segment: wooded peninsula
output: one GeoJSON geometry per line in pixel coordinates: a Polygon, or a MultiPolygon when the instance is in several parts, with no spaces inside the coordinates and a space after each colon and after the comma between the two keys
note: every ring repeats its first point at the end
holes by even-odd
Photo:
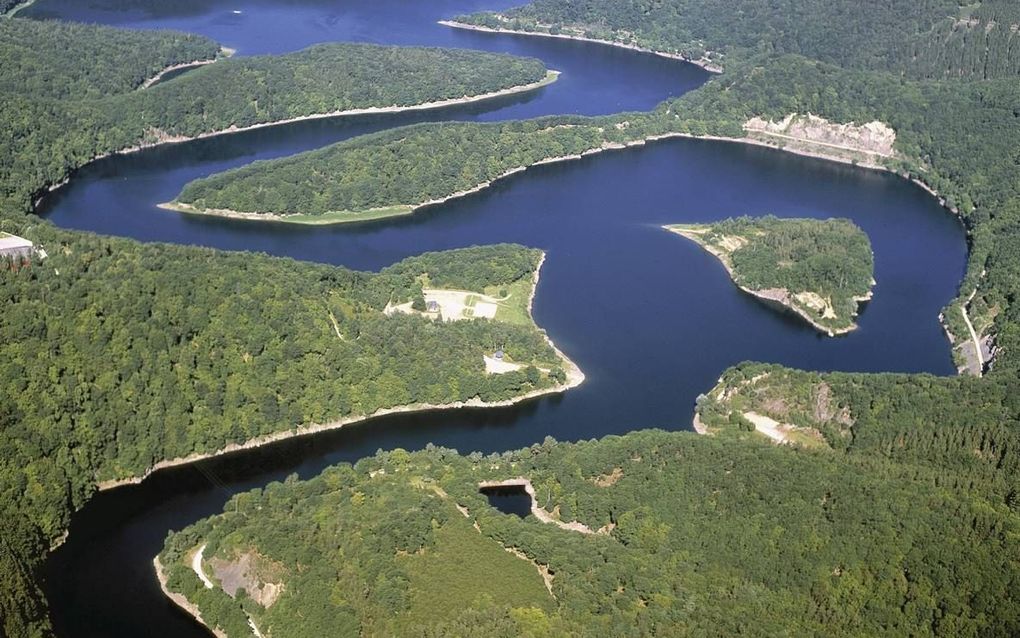
{"type": "MultiPolygon", "coordinates": [[[[815,373],[751,363],[729,369],[696,406],[706,436],[642,432],[572,445],[552,442],[485,458],[434,448],[409,454],[398,450],[234,498],[224,513],[171,536],[161,559],[172,587],[200,607],[205,623],[237,636],[255,626],[299,636],[316,634],[505,636],[794,633],[966,636],[1020,634],[1020,492],[1020,81],[1020,7],[1006,0],[897,0],[865,4],[851,0],[591,0],[542,0],[506,13],[459,17],[458,21],[522,31],[569,32],[713,62],[724,69],[706,84],[649,112],[590,118],[567,116],[518,122],[425,124],[357,138],[326,149],[217,176],[184,189],[207,207],[314,215],[427,202],[459,193],[536,163],[680,136],[734,140],[802,151],[801,141],[750,123],[818,117],[846,132],[876,121],[896,133],[891,152],[876,154],[855,135],[837,139],[840,160],[878,165],[923,185],[958,213],[967,230],[971,256],[957,298],[942,315],[958,358],[971,323],[995,356],[970,376],[815,373]],[[478,492],[479,481],[527,477],[551,512],[602,533],[585,534],[499,513],[478,492]],[[824,444],[772,446],[749,415],[767,417],[780,431],[824,444]],[[245,559],[256,579],[228,596],[221,573],[245,559]],[[207,590],[189,563],[201,545],[217,586],[207,590]],[[265,599],[267,584],[282,585],[272,606],[265,599]],[[319,163],[323,174],[315,183],[305,169],[319,163]],[[249,188],[272,173],[264,194],[249,188]]],[[[217,42],[186,34],[2,18],[0,39],[0,228],[44,246],[49,256],[1,270],[0,300],[0,633],[15,638],[52,634],[37,568],[102,481],[136,476],[160,462],[388,407],[480,399],[498,401],[562,386],[568,375],[533,322],[490,320],[448,321],[429,316],[427,289],[463,290],[499,299],[534,278],[541,252],[508,245],[425,255],[374,274],[254,254],[138,242],[61,229],[33,214],[34,200],[94,158],[137,147],[351,108],[425,103],[538,83],[548,71],[540,61],[475,53],[329,44],[278,57],[223,59],[142,90],[144,82],[170,66],[222,56],[217,42]],[[487,375],[484,360],[498,348],[522,369],[487,375]],[[389,303],[411,303],[416,312],[386,314],[389,303]]],[[[813,153],[829,153],[818,137],[813,153]]]]}
{"type": "Polygon", "coordinates": [[[789,309],[820,331],[831,336],[848,333],[857,327],[854,322],[860,303],[872,297],[874,256],[867,235],[848,219],[781,219],[770,215],[761,218],[741,217],[708,224],[687,224],[669,225],[664,228],[694,242],[719,259],[736,285],[749,294],[789,309]]]}
{"type": "Polygon", "coordinates": [[[197,606],[204,624],[231,637],[261,635],[460,636],[603,636],[780,634],[854,636],[881,634],[1006,635],[1015,624],[1015,567],[1011,557],[1015,512],[1002,503],[1015,493],[1016,454],[1007,450],[1016,437],[997,425],[972,432],[941,422],[936,428],[915,427],[910,413],[897,408],[866,412],[846,389],[888,391],[857,374],[836,379],[822,403],[836,425],[844,409],[855,416],[840,426],[855,436],[832,435],[832,449],[786,448],[728,437],[644,431],[571,445],[548,440],[516,452],[462,455],[436,446],[412,454],[399,449],[329,469],[310,481],[289,480],[235,496],[218,515],[171,534],[160,558],[169,588],[197,606]],[[541,506],[572,528],[498,512],[478,489],[482,483],[528,479],[541,506]],[[993,469],[968,451],[973,444],[984,454],[1005,454],[1012,469],[993,469]],[[917,436],[893,458],[883,450],[906,430],[917,436]],[[983,583],[976,600],[966,583],[983,583]]]}

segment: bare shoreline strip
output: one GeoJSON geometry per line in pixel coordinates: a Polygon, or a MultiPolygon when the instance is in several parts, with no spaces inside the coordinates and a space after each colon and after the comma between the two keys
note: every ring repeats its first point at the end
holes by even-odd
{"type": "MultiPolygon", "coordinates": [[[[226,128],[190,136],[180,135],[166,135],[154,141],[144,142],[117,150],[99,154],[74,169],[79,170],[92,163],[116,155],[126,155],[165,145],[181,143],[305,121],[371,114],[390,114],[438,109],[459,105],[469,104],[533,91],[554,83],[562,72],[548,69],[544,78],[535,82],[481,94],[404,106],[369,107],[313,114],[243,126],[232,125],[226,128]]],[[[71,176],[69,172],[61,181],[47,186],[41,186],[33,205],[38,206],[47,193],[55,192],[70,181],[71,176]]]]}
{"type": "Polygon", "coordinates": [[[439,20],[438,24],[453,28],[490,33],[494,33],[564,39],[616,47],[689,63],[699,67],[711,73],[717,74],[722,73],[723,69],[707,60],[697,60],[678,54],[665,52],[615,41],[564,34],[555,34],[539,31],[530,31],[488,27],[459,22],[454,20],[439,20]]]}
{"type": "Polygon", "coordinates": [[[157,579],[161,589],[165,596],[175,604],[183,611],[209,630],[218,638],[227,638],[226,633],[217,628],[211,627],[205,622],[198,607],[187,599],[184,595],[171,591],[168,586],[168,581],[162,564],[158,555],[153,560],[153,564],[157,579]]]}
{"type": "MultiPolygon", "coordinates": [[[[241,443],[231,443],[215,451],[207,453],[195,453],[182,457],[158,462],[141,474],[133,477],[98,482],[97,488],[100,492],[126,485],[141,483],[147,477],[160,470],[184,465],[238,451],[255,448],[279,441],[326,431],[388,415],[433,410],[500,407],[510,406],[537,397],[565,392],[580,385],[585,380],[585,376],[578,366],[556,347],[544,330],[543,334],[547,342],[560,358],[567,378],[565,383],[552,387],[532,391],[513,398],[497,401],[486,401],[476,398],[444,404],[419,403],[380,409],[368,415],[354,415],[325,423],[300,426],[292,430],[272,433],[258,436],[241,443]]],[[[533,276],[535,284],[532,293],[533,298],[539,281],[541,268],[545,260],[544,251],[533,276]]],[[[529,299],[529,315],[531,303],[529,299]]]]}
{"type": "Polygon", "coordinates": [[[143,90],[152,86],[157,83],[168,74],[178,70],[192,68],[196,68],[214,63],[224,58],[232,57],[236,50],[225,47],[221,47],[214,58],[204,59],[167,66],[161,70],[155,75],[144,82],[135,90],[143,90]]]}

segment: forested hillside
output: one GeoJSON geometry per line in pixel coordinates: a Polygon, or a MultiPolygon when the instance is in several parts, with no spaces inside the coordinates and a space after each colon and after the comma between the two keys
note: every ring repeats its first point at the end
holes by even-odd
{"type": "Polygon", "coordinates": [[[442,322],[416,316],[383,314],[385,304],[421,298],[421,274],[472,289],[531,280],[541,253],[512,245],[471,249],[414,258],[375,275],[263,256],[91,237],[40,227],[32,234],[51,253],[48,259],[5,273],[0,290],[4,311],[0,317],[0,426],[0,519],[3,523],[5,588],[0,603],[8,632],[17,635],[22,582],[12,588],[9,575],[27,572],[66,527],[70,513],[91,497],[97,482],[140,474],[159,461],[213,451],[260,436],[417,403],[441,404],[473,399],[498,401],[554,386],[561,373],[546,375],[530,369],[486,376],[482,356],[502,347],[518,363],[557,361],[557,357],[537,328],[485,320],[442,322]]]}
{"type": "MultiPolygon", "coordinates": [[[[444,198],[498,178],[512,170],[528,166],[549,158],[573,156],[601,147],[610,138],[624,140],[633,137],[634,132],[606,131],[597,120],[575,117],[552,117],[522,122],[474,123],[463,122],[429,123],[389,130],[344,141],[325,148],[282,159],[256,163],[189,183],[175,200],[199,210],[222,209],[242,212],[284,215],[293,214],[320,216],[338,212],[353,216],[367,209],[394,206],[412,208],[429,201],[444,198]]],[[[342,222],[344,214],[333,216],[342,222]]]]}
{"type": "Polygon", "coordinates": [[[545,66],[538,60],[465,50],[344,44],[319,45],[293,54],[221,60],[144,90],[133,90],[162,68],[176,63],[213,57],[219,46],[203,38],[160,32],[134,32],[95,26],[5,18],[0,23],[0,54],[5,61],[0,70],[0,203],[6,210],[27,210],[35,193],[44,186],[59,183],[71,171],[98,156],[128,148],[230,129],[352,109],[403,107],[485,94],[539,82],[547,78],[545,66]],[[67,50],[83,50],[82,55],[68,56],[67,50]]]}
{"type": "Polygon", "coordinates": [[[848,451],[804,452],[689,434],[647,431],[578,444],[547,442],[521,451],[465,457],[439,447],[409,454],[400,450],[329,469],[311,481],[292,480],[236,496],[220,514],[170,536],[161,559],[169,567],[169,586],[197,603],[206,622],[234,636],[248,636],[247,615],[262,632],[274,635],[463,636],[831,635],[860,636],[883,634],[928,636],[1011,635],[1020,630],[1019,572],[1015,559],[1020,512],[1015,491],[1018,465],[1016,431],[976,458],[969,447],[978,436],[940,440],[941,430],[916,432],[926,443],[894,459],[873,448],[848,451]],[[529,478],[542,507],[599,533],[583,533],[495,511],[477,489],[480,481],[529,478]],[[229,597],[220,587],[204,589],[189,562],[203,544],[203,569],[216,582],[243,559],[258,563],[248,588],[282,585],[278,598],[229,597]],[[930,453],[933,443],[947,454],[973,459],[948,466],[930,453]],[[545,573],[550,591],[542,590],[540,574],[545,573]]]}
{"type": "MultiPolygon", "coordinates": [[[[0,504],[2,524],[0,610],[4,635],[27,636],[47,631],[45,603],[33,580],[35,567],[66,528],[69,514],[94,492],[97,481],[141,473],[153,463],[304,425],[416,402],[442,403],[478,397],[496,401],[556,383],[532,368],[493,376],[485,376],[482,355],[501,345],[521,363],[554,361],[556,357],[535,327],[489,322],[434,323],[419,317],[381,314],[386,302],[421,297],[421,284],[405,264],[389,274],[369,275],[254,255],[233,255],[200,249],[142,244],[61,231],[24,216],[33,194],[98,155],[142,143],[345,108],[402,105],[484,93],[545,77],[541,62],[474,52],[347,45],[321,46],[288,56],[221,61],[145,90],[137,88],[165,66],[216,56],[218,45],[198,36],[4,18],[0,23],[0,183],[0,227],[47,246],[50,258],[7,271],[0,281],[4,310],[0,319],[0,504]]],[[[513,246],[476,254],[430,258],[438,277],[458,259],[506,264],[492,271],[530,277],[539,254],[513,246]]]]}
{"type": "MultiPolygon", "coordinates": [[[[744,384],[732,400],[822,433],[830,453],[798,451],[724,439],[745,437],[711,396],[698,409],[707,421],[718,418],[716,439],[649,433],[574,445],[549,445],[482,461],[435,449],[410,456],[396,452],[315,479],[237,498],[235,512],[173,538],[165,555],[175,586],[190,592],[200,586],[176,561],[203,538],[219,558],[246,544],[263,550],[294,588],[267,612],[248,606],[259,622],[275,623],[303,614],[307,622],[287,626],[298,635],[361,630],[380,635],[402,629],[422,635],[561,635],[583,626],[593,635],[645,634],[673,629],[694,635],[794,631],[800,633],[1002,635],[1018,634],[1017,585],[1017,371],[1020,367],[1020,97],[1014,2],[883,2],[665,0],[659,3],[541,0],[498,26],[579,31],[670,51],[722,53],[726,74],[651,113],[500,124],[425,125],[351,141],[316,155],[333,169],[320,184],[295,171],[288,178],[321,189],[320,210],[372,201],[412,202],[469,188],[528,162],[671,134],[744,137],[748,118],[812,112],[837,122],[881,120],[898,132],[893,168],[940,191],[968,224],[972,253],[960,300],[945,313],[948,327],[962,339],[961,307],[996,337],[995,363],[985,379],[942,379],[919,375],[820,375],[749,365],[725,373],[735,385],[767,373],[766,382],[744,384]],[[550,510],[610,534],[585,535],[494,513],[475,489],[478,479],[529,476],[550,510]],[[425,581],[473,596],[484,581],[504,597],[451,608],[425,581]],[[541,582],[508,565],[507,546],[553,571],[551,600],[541,582]],[[472,552],[469,577],[449,571],[451,547],[472,552]],[[482,533],[465,526],[452,501],[465,506],[482,533]],[[435,624],[422,623],[423,609],[437,610],[435,624]],[[363,562],[341,560],[338,545],[363,562]]],[[[331,78],[337,61],[330,46],[272,59],[217,63],[146,90],[133,90],[161,67],[216,54],[216,44],[191,36],[0,20],[0,228],[44,244],[51,257],[0,275],[0,383],[0,616],[7,636],[45,635],[48,626],[33,570],[98,481],[140,472],[156,461],[265,433],[405,402],[507,397],[535,387],[534,373],[483,376],[480,355],[499,342],[524,360],[550,356],[538,330],[488,322],[436,323],[418,316],[382,316],[387,300],[416,298],[422,272],[456,286],[528,275],[539,255],[517,247],[487,248],[491,267],[474,271],[479,253],[429,256],[375,275],[272,258],[132,242],[63,231],[28,215],[33,195],[95,156],[137,144],[336,108],[306,77],[331,78]],[[274,88],[262,93],[236,76],[274,79],[274,88]]],[[[483,93],[499,73],[506,85],[545,74],[537,62],[481,56],[476,88],[483,93]]],[[[199,604],[231,631],[243,620],[234,602],[213,592],[199,604]]],[[[364,57],[373,77],[390,53],[364,57]]],[[[272,164],[293,171],[304,157],[272,164]]],[[[256,169],[232,175],[255,180],[256,169]]]]}
{"type": "Polygon", "coordinates": [[[747,217],[733,218],[710,224],[671,225],[666,228],[699,244],[722,261],[734,282],[744,290],[792,309],[815,327],[831,336],[853,330],[859,302],[870,299],[873,284],[874,257],[867,235],[848,219],[781,219],[770,215],[757,218],[747,217]]]}
{"type": "Polygon", "coordinates": [[[132,90],[168,66],[214,58],[220,50],[219,45],[203,36],[173,32],[144,32],[64,22],[43,22],[21,19],[0,20],[0,58],[4,62],[0,71],[0,94],[6,94],[65,100],[92,99],[132,90]]]}
{"type": "Polygon", "coordinates": [[[1008,0],[988,0],[963,7],[957,0],[894,0],[890,2],[864,3],[850,0],[666,0],[657,3],[640,0],[593,0],[586,2],[539,0],[499,14],[485,13],[456,18],[461,22],[495,28],[581,36],[643,46],[654,50],[679,53],[696,60],[708,52],[717,60],[736,48],[771,53],[793,53],[850,68],[890,71],[916,78],[971,77],[977,78],[1016,77],[1020,71],[1019,7],[1008,0]]]}

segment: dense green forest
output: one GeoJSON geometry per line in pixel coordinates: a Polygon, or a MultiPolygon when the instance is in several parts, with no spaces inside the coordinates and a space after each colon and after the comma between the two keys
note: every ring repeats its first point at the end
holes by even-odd
{"type": "Polygon", "coordinates": [[[671,225],[666,228],[698,243],[721,260],[737,286],[766,296],[792,308],[820,329],[830,333],[847,331],[853,328],[859,302],[869,298],[873,283],[874,257],[867,235],[848,219],[782,219],[769,215],[762,217],[739,217],[701,225],[671,225]]]}
{"type": "Polygon", "coordinates": [[[61,182],[69,172],[100,155],[133,147],[292,118],[360,108],[408,106],[493,92],[542,81],[548,74],[539,60],[465,50],[344,44],[319,45],[288,55],[224,59],[143,90],[134,90],[159,70],[176,63],[213,57],[219,46],[203,38],[163,32],[132,32],[104,27],[6,18],[0,22],[0,89],[0,205],[6,210],[29,210],[33,195],[43,187],[61,182]],[[67,49],[84,51],[84,55],[67,56],[67,49]]]}
{"type": "MultiPolygon", "coordinates": [[[[780,633],[796,618],[803,633],[993,635],[1017,634],[1017,382],[1020,355],[1020,94],[1015,2],[895,1],[875,4],[782,0],[628,2],[541,0],[499,26],[571,30],[692,54],[713,50],[727,67],[724,75],[650,113],[596,118],[550,118],[523,123],[425,125],[352,141],[341,152],[321,151],[361,175],[349,184],[332,176],[319,187],[339,201],[417,201],[470,187],[528,162],[673,133],[741,138],[747,118],[811,112],[837,122],[882,120],[896,129],[898,157],[889,166],[936,188],[961,215],[970,233],[971,257],[960,300],[977,290],[968,312],[993,327],[997,355],[986,379],[948,379],[917,375],[821,375],[748,365],[725,373],[735,384],[769,371],[760,409],[822,433],[832,451],[824,453],[749,445],[709,396],[698,411],[721,425],[714,440],[646,432],[598,443],[541,446],[485,463],[440,450],[383,456],[311,481],[238,497],[238,514],[263,498],[288,536],[286,543],[228,513],[215,527],[246,532],[226,541],[204,524],[170,541],[168,564],[209,532],[212,553],[256,543],[291,572],[316,550],[313,574],[293,587],[323,605],[305,608],[285,595],[259,621],[298,612],[317,620],[287,629],[385,632],[404,628],[422,635],[559,635],[581,626],[608,635],[688,629],[691,634],[780,633]],[[485,575],[476,570],[461,582],[442,570],[451,547],[471,548],[472,565],[496,565],[492,547],[514,547],[554,572],[552,601],[539,582],[500,562],[499,600],[451,608],[420,583],[430,578],[478,591],[485,575]],[[609,535],[580,535],[494,513],[473,488],[479,477],[505,478],[526,473],[564,520],[616,526],[609,535]],[[386,464],[377,495],[397,513],[389,523],[401,536],[343,540],[356,556],[392,549],[360,564],[320,559],[336,555],[335,517],[303,508],[285,520],[283,509],[349,499],[347,526],[375,530],[368,470],[386,464]],[[415,474],[433,479],[480,524],[480,539],[446,506],[399,480],[415,474]],[[624,477],[607,489],[587,480],[618,468],[624,477]],[[417,622],[424,607],[443,611],[433,626],[417,622]],[[406,185],[393,178],[412,165],[421,171],[406,185]],[[368,596],[352,597],[345,578],[364,584],[368,596]],[[827,392],[838,411],[812,412],[827,392]],[[368,517],[352,515],[368,501],[368,517]]],[[[138,472],[156,460],[393,402],[463,397],[474,391],[496,399],[533,386],[527,373],[482,377],[479,356],[495,343],[512,343],[514,358],[550,356],[538,331],[489,322],[434,323],[415,316],[380,317],[387,298],[414,299],[432,259],[373,275],[270,258],[108,239],[61,230],[28,215],[33,195],[99,154],[145,143],[336,106],[301,80],[317,64],[332,65],[329,46],[275,59],[231,62],[236,73],[279,80],[268,95],[234,79],[219,62],[149,89],[134,90],[161,67],[215,55],[218,46],[199,37],[14,20],[0,20],[0,228],[45,244],[51,258],[0,275],[2,396],[0,404],[0,616],[7,636],[46,634],[45,603],[33,580],[35,567],[98,480],[138,472]]],[[[492,267],[477,275],[454,253],[442,278],[481,284],[521,272],[522,248],[493,251],[492,267]]],[[[491,82],[494,68],[518,79],[545,74],[535,62],[495,57],[477,82],[491,82]]],[[[215,618],[232,630],[240,619],[235,602],[214,595],[215,618]]],[[[956,305],[945,316],[952,334],[965,335],[956,305]]],[[[185,590],[197,584],[178,571],[174,583],[185,590]]]]}
{"type": "MultiPolygon", "coordinates": [[[[353,216],[367,209],[397,206],[412,206],[449,196],[498,178],[507,172],[548,158],[573,155],[601,147],[607,138],[606,132],[589,119],[573,117],[553,117],[521,122],[473,123],[464,122],[428,123],[366,135],[292,157],[259,162],[188,183],[176,200],[198,209],[222,209],[254,213],[320,215],[349,210],[353,216]]],[[[622,131],[613,138],[627,139],[622,131]]]]}
{"type": "Polygon", "coordinates": [[[867,4],[852,0],[632,0],[590,0],[582,3],[563,0],[539,0],[501,14],[486,13],[457,17],[460,22],[495,28],[573,35],[634,44],[699,60],[707,51],[713,59],[723,59],[735,48],[771,53],[792,53],[846,67],[879,71],[893,71],[911,78],[972,78],[1016,77],[1020,70],[1020,36],[1015,25],[1020,24],[1020,7],[1009,0],[986,0],[962,7],[958,0],[897,0],[867,4]]]}
{"type": "MultiPolygon", "coordinates": [[[[229,443],[407,404],[508,399],[530,391],[553,388],[560,373],[543,374],[531,367],[499,375],[485,375],[482,356],[501,346],[517,362],[558,360],[537,328],[489,321],[436,322],[417,316],[382,314],[385,304],[421,298],[420,274],[471,289],[532,279],[541,252],[510,245],[468,249],[413,258],[374,275],[265,256],[109,239],[59,231],[43,226],[31,233],[51,252],[47,259],[4,274],[0,294],[5,311],[0,316],[0,395],[0,499],[6,552],[0,557],[30,564],[42,556],[47,543],[64,532],[71,512],[89,499],[98,481],[140,474],[161,460],[220,449],[229,443]]],[[[2,607],[7,631],[18,636],[18,591],[5,587],[2,607]]],[[[4,563],[4,574],[16,573],[14,564],[4,563]]]]}
{"type": "Polygon", "coordinates": [[[854,427],[854,443],[826,452],[798,451],[717,437],[647,431],[576,444],[547,442],[511,453],[462,456],[440,447],[412,453],[397,450],[331,469],[309,482],[292,479],[234,497],[222,514],[170,535],[161,559],[169,568],[169,585],[198,604],[206,621],[233,636],[249,635],[248,614],[263,633],[279,636],[351,635],[466,636],[827,635],[1006,636],[1020,631],[1020,566],[1016,564],[1020,510],[1016,488],[1020,463],[1017,431],[985,426],[975,433],[957,423],[926,427],[912,411],[885,410],[878,422],[865,414],[854,427]],[[478,490],[479,481],[528,477],[544,509],[603,533],[585,534],[495,511],[478,490]],[[219,582],[216,571],[248,555],[264,567],[249,571],[251,590],[272,582],[284,588],[268,608],[242,593],[231,599],[221,588],[205,589],[189,565],[192,552],[205,543],[203,570],[219,582]],[[890,454],[875,439],[889,440],[904,426],[913,437],[890,454]],[[465,551],[454,568],[447,567],[452,542],[465,551]],[[548,569],[551,592],[543,590],[539,569],[548,569]]]}
{"type": "Polygon", "coordinates": [[[63,100],[93,99],[134,89],[166,67],[177,64],[214,58],[220,50],[219,45],[205,37],[175,32],[144,32],[64,22],[10,19],[0,21],[0,57],[4,62],[0,75],[0,93],[63,100]],[[68,55],[68,46],[74,48],[74,55],[68,55]]]}
{"type": "MultiPolygon", "coordinates": [[[[215,57],[220,46],[204,38],[171,32],[131,31],[88,25],[3,18],[0,27],[0,228],[26,236],[49,249],[48,260],[5,270],[0,285],[4,308],[0,322],[0,517],[2,521],[0,615],[5,636],[37,635],[48,630],[44,602],[33,580],[34,568],[65,529],[70,513],[89,499],[98,481],[140,473],[154,463],[262,435],[408,403],[441,403],[478,397],[496,401],[555,384],[563,375],[557,367],[547,375],[530,366],[503,375],[485,376],[481,355],[501,346],[522,364],[557,360],[535,327],[491,322],[436,323],[406,314],[387,318],[380,312],[387,302],[421,297],[421,286],[410,262],[375,276],[254,255],[232,255],[187,247],[153,246],[62,231],[24,215],[35,193],[98,155],[141,143],[340,109],[414,103],[487,92],[543,79],[546,70],[539,61],[466,51],[345,45],[320,46],[282,57],[225,60],[140,91],[143,82],[168,65],[215,57]]],[[[515,246],[419,258],[434,277],[455,279],[467,287],[529,279],[540,255],[515,246]],[[488,275],[466,279],[465,258],[476,268],[489,263],[488,275]]]]}

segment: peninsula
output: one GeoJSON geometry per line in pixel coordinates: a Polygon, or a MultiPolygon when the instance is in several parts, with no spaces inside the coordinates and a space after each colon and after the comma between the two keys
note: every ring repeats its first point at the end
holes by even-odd
{"type": "MultiPolygon", "coordinates": [[[[692,635],[734,635],[751,626],[754,634],[825,635],[837,617],[844,636],[870,635],[885,626],[905,635],[928,633],[931,614],[945,608],[944,622],[970,623],[980,631],[998,626],[993,616],[974,614],[962,586],[971,573],[1012,573],[1009,535],[988,532],[1013,520],[1010,510],[977,491],[997,480],[975,469],[958,482],[913,457],[879,460],[876,453],[895,433],[893,428],[849,415],[849,376],[828,386],[809,373],[796,373],[769,398],[784,397],[787,386],[811,388],[789,411],[816,410],[822,423],[867,429],[869,436],[831,439],[853,448],[797,452],[754,439],[647,430],[576,443],[546,441],[515,452],[464,455],[441,447],[383,451],[352,464],[338,464],[307,480],[294,478],[233,496],[220,513],[169,534],[158,559],[164,592],[191,615],[223,636],[582,636],[599,627],[613,627],[600,635],[631,637],[666,634],[686,626],[692,635]],[[930,594],[911,601],[918,613],[902,613],[903,596],[858,585],[862,582],[882,582],[889,575],[908,574],[911,585],[930,594]],[[522,517],[493,508],[484,492],[492,486],[518,490],[533,503],[522,517]],[[861,543],[861,529],[883,540],[877,546],[861,543]]],[[[993,581],[993,610],[1009,609],[1009,578],[993,581]]],[[[758,366],[734,372],[732,383],[771,372],[758,366]]],[[[766,388],[769,376],[747,390],[766,388]]]]}
{"type": "MultiPolygon", "coordinates": [[[[139,482],[156,471],[295,437],[326,431],[385,415],[442,409],[509,406],[535,397],[564,392],[580,385],[586,376],[533,321],[531,311],[545,255],[542,251],[506,244],[424,254],[403,260],[358,285],[355,290],[324,289],[325,309],[304,309],[316,314],[314,333],[305,334],[306,341],[336,355],[335,366],[348,359],[383,362],[387,371],[348,379],[342,371],[320,368],[320,383],[334,385],[330,377],[339,378],[340,394],[363,395],[358,405],[323,406],[316,414],[335,415],[327,418],[316,416],[286,428],[268,423],[259,431],[226,436],[211,445],[192,444],[190,453],[169,453],[148,467],[98,481],[99,492],[139,482]],[[431,357],[429,365],[415,363],[431,357]]],[[[297,307],[289,311],[293,321],[299,320],[305,311],[297,307]]],[[[265,394],[259,401],[283,408],[265,394]]]]}
{"type": "Polygon", "coordinates": [[[872,298],[874,258],[868,238],[854,223],[844,219],[781,219],[770,215],[761,218],[740,217],[709,224],[687,224],[669,225],[664,228],[693,241],[719,259],[736,285],[746,292],[764,300],[777,303],[791,310],[815,328],[831,337],[853,331],[860,303],[872,298]]]}

